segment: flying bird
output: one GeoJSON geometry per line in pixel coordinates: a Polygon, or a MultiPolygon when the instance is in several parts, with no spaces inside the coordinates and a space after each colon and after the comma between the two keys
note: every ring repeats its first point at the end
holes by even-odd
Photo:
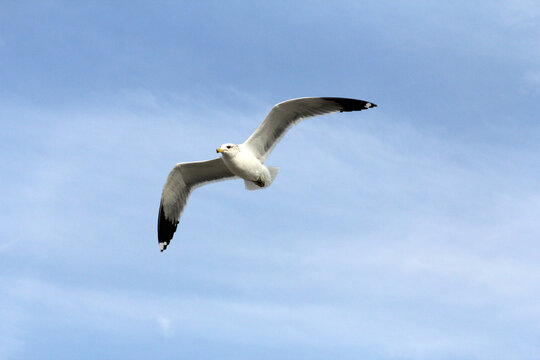
{"type": "Polygon", "coordinates": [[[373,103],[355,99],[331,97],[313,97],[288,100],[275,105],[253,134],[243,144],[225,143],[215,150],[222,156],[211,160],[204,161],[180,163],[174,166],[167,179],[162,192],[161,200],[158,217],[158,240],[160,251],[164,251],[169,244],[177,228],[179,220],[191,191],[198,187],[211,182],[237,178],[244,179],[246,190],[254,190],[266,188],[271,185],[278,173],[278,167],[264,165],[265,160],[279,141],[291,127],[306,118],[336,112],[348,112],[364,110],[378,106],[373,103]]]}

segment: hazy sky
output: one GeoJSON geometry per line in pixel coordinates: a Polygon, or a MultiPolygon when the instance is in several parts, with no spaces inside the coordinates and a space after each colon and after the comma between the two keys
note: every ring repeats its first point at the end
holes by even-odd
{"type": "Polygon", "coordinates": [[[4,1],[0,2],[0,219],[0,359],[540,359],[540,4],[535,0],[483,1],[376,1],[112,1],[4,1]],[[164,254],[158,251],[156,224],[161,189],[174,163],[213,158],[220,143],[245,141],[275,103],[302,96],[339,96],[363,99],[380,105],[374,110],[313,118],[292,129],[266,162],[282,169],[270,189],[247,193],[242,181],[221,182],[194,191],[172,243],[164,254]]]}

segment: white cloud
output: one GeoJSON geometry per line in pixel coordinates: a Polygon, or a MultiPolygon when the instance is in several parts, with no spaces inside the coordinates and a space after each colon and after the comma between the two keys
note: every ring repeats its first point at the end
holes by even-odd
{"type": "Polygon", "coordinates": [[[173,335],[172,329],[171,326],[171,322],[170,318],[163,316],[159,316],[157,319],[158,324],[164,336],[169,337],[173,335]]]}

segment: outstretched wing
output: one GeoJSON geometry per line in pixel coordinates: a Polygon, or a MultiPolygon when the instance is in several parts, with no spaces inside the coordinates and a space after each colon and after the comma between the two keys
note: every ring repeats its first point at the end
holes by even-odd
{"type": "Polygon", "coordinates": [[[161,251],[164,251],[170,242],[176,230],[181,215],[188,198],[193,189],[206,183],[233,178],[234,176],[228,169],[220,157],[212,160],[196,162],[180,163],[174,166],[168,177],[163,189],[161,199],[158,218],[158,240],[161,251]]]}
{"type": "Polygon", "coordinates": [[[250,137],[243,143],[256,155],[259,160],[264,161],[288,129],[304,118],[336,112],[347,112],[363,110],[378,106],[374,104],[360,100],[344,98],[328,97],[322,97],[318,98],[301,98],[289,100],[275,105],[264,120],[250,137]]]}

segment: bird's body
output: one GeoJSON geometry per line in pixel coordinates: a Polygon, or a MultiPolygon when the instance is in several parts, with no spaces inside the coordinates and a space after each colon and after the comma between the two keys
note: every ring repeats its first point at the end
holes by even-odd
{"type": "Polygon", "coordinates": [[[231,179],[236,177],[244,180],[246,189],[251,190],[266,188],[271,184],[277,175],[279,168],[265,165],[264,162],[274,147],[289,128],[304,118],[335,112],[347,112],[368,109],[377,105],[365,101],[345,98],[300,98],[283,102],[274,106],[265,119],[251,136],[242,144],[226,143],[216,150],[223,157],[205,161],[182,163],[177,164],[170,173],[163,189],[158,218],[158,240],[161,251],[165,250],[173,236],[178,224],[179,219],[191,191],[197,187],[210,182],[231,179]]]}
{"type": "MultiPolygon", "coordinates": [[[[226,167],[235,175],[245,180],[245,181],[256,182],[262,179],[265,180],[269,180],[270,174],[268,170],[258,158],[242,144],[241,145],[231,144],[230,145],[238,147],[236,151],[222,151],[222,159],[226,167]]],[[[227,148],[225,147],[230,144],[224,144],[220,149],[227,148]]]]}

